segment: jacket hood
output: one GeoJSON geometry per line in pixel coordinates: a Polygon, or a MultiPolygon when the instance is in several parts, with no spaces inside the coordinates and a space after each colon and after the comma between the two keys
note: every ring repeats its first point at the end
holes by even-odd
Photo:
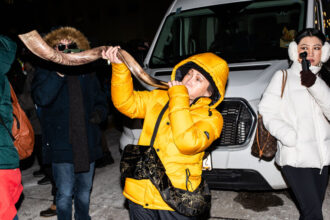
{"type": "Polygon", "coordinates": [[[58,44],[59,44],[61,40],[66,39],[72,41],[77,44],[78,48],[83,50],[87,50],[90,49],[90,45],[88,40],[84,34],[78,30],[72,27],[63,27],[56,29],[47,34],[43,37],[44,41],[51,47],[53,48],[58,44]]]}
{"type": "MultiPolygon", "coordinates": [[[[203,53],[192,56],[182,61],[175,66],[172,72],[171,80],[176,80],[181,81],[189,69],[193,68],[197,70],[203,74],[208,80],[212,86],[214,91],[211,97],[211,101],[209,105],[215,108],[224,98],[226,85],[229,72],[229,69],[226,61],[221,58],[213,53],[207,52],[208,53],[203,53]]],[[[205,96],[200,98],[206,98],[205,96]]]]}
{"type": "Polygon", "coordinates": [[[14,60],[16,53],[16,47],[17,49],[16,43],[7,37],[3,35],[0,35],[0,73],[1,75],[7,73],[9,70],[14,60]]]}

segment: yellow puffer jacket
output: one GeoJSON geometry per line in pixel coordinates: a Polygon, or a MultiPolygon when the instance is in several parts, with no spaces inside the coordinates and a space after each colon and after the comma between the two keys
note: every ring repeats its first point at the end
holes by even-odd
{"type": "MultiPolygon", "coordinates": [[[[168,91],[164,90],[142,91],[133,91],[133,85],[131,75],[127,67],[123,64],[113,64],[112,69],[112,73],[111,92],[114,105],[119,111],[131,118],[144,118],[144,122],[142,132],[138,144],[143,145],[149,145],[156,121],[160,112],[166,103],[169,101],[169,107],[166,111],[160,123],[158,132],[154,143],[154,147],[166,170],[166,172],[172,183],[176,188],[186,189],[186,183],[188,179],[188,190],[193,191],[201,183],[202,161],[205,149],[210,146],[213,141],[219,137],[223,123],[223,119],[221,115],[215,108],[223,99],[225,92],[225,87],[228,75],[228,67],[226,62],[214,54],[210,53],[205,53],[193,56],[181,62],[173,68],[172,79],[177,79],[176,76],[180,71],[180,67],[189,62],[192,62],[205,70],[213,79],[213,85],[216,84],[217,99],[212,102],[211,98],[201,97],[190,106],[188,93],[186,87],[182,85],[171,87],[168,91]],[[187,175],[188,168],[190,175],[187,175]]],[[[152,183],[148,180],[138,180],[127,178],[125,182],[124,195],[128,199],[144,207],[149,209],[172,210],[163,200],[159,193],[152,183]]]]}

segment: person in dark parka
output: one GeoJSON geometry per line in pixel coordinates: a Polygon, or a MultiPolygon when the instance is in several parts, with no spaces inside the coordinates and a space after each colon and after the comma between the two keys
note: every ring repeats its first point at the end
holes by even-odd
{"type": "MultiPolygon", "coordinates": [[[[47,136],[47,148],[52,165],[53,175],[57,190],[56,197],[57,213],[58,219],[72,219],[72,196],[74,199],[75,215],[75,219],[90,219],[89,212],[90,190],[91,192],[95,161],[102,156],[101,141],[101,132],[98,124],[107,118],[107,104],[105,95],[102,91],[98,79],[94,73],[89,73],[88,68],[82,67],[78,68],[72,67],[60,67],[49,64],[36,68],[35,78],[32,84],[32,91],[34,100],[37,105],[41,107],[42,111],[41,117],[43,133],[47,136]]],[[[54,30],[44,37],[47,43],[55,49],[62,52],[68,52],[67,49],[89,49],[89,44],[86,37],[82,33],[76,29],[71,27],[64,27],[54,30]]]]}

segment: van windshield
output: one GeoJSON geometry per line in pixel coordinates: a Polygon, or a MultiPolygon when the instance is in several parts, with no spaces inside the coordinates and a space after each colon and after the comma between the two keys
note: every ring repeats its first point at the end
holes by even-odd
{"type": "Polygon", "coordinates": [[[296,33],[302,29],[305,25],[307,2],[303,0],[266,0],[262,1],[249,1],[218,5],[184,11],[178,8],[176,12],[169,15],[164,24],[151,56],[149,67],[153,68],[166,67],[172,67],[180,61],[194,54],[208,51],[213,52],[223,58],[229,63],[272,60],[277,59],[287,59],[287,49],[288,45],[294,38],[296,33]]]}

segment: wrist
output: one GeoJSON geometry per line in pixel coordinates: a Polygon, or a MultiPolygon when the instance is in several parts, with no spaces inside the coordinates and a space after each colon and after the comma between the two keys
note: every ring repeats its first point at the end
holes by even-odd
{"type": "Polygon", "coordinates": [[[176,107],[181,106],[189,106],[189,97],[187,88],[183,85],[176,85],[178,86],[174,86],[170,88],[169,88],[168,92],[170,100],[170,106],[175,105],[176,107]]]}

